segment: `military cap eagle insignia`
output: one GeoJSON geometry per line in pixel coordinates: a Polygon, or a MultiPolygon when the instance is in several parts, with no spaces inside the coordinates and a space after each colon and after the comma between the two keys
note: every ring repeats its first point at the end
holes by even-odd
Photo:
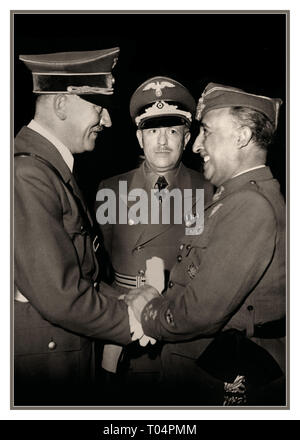
{"type": "Polygon", "coordinates": [[[175,87],[175,85],[171,83],[166,81],[161,81],[163,82],[155,81],[157,82],[152,82],[146,85],[143,89],[143,91],[151,90],[151,89],[155,90],[155,94],[158,98],[162,96],[162,89],[166,87],[175,87]]]}

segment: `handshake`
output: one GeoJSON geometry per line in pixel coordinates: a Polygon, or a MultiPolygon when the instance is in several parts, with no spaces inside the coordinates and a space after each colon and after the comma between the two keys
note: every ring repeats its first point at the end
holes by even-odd
{"type": "Polygon", "coordinates": [[[132,334],[132,339],[133,341],[138,339],[141,346],[145,346],[149,343],[154,344],[156,340],[144,334],[141,324],[141,314],[143,309],[148,302],[154,298],[160,295],[164,288],[164,261],[158,257],[153,257],[150,259],[146,260],[146,284],[136,289],[132,289],[125,295],[124,300],[128,307],[130,330],[132,334]]]}
{"type": "Polygon", "coordinates": [[[131,290],[124,296],[124,300],[128,307],[129,323],[130,327],[130,331],[132,335],[132,341],[139,340],[139,344],[142,346],[146,346],[150,342],[152,345],[155,344],[156,340],[144,334],[141,324],[141,314],[143,309],[148,302],[155,297],[159,296],[159,293],[156,288],[146,284],[136,289],[131,290]]]}
{"type": "MultiPolygon", "coordinates": [[[[160,295],[164,288],[164,263],[162,259],[157,257],[153,257],[146,261],[146,284],[138,288],[129,290],[127,294],[119,296],[119,300],[123,300],[127,305],[128,311],[130,330],[132,341],[138,340],[140,345],[144,347],[150,342],[152,345],[156,343],[156,340],[144,334],[141,324],[141,313],[146,304],[152,299],[160,295]]],[[[118,361],[123,348],[121,346],[110,344],[106,344],[103,349],[102,364],[102,368],[112,373],[116,373],[118,361]]]]}

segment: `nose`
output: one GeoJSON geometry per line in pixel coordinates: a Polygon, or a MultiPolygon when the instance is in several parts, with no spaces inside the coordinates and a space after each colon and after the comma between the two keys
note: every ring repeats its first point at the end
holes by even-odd
{"type": "Polygon", "coordinates": [[[100,121],[100,125],[102,125],[106,127],[110,127],[112,126],[112,122],[108,111],[107,109],[103,108],[101,115],[100,121]]]}
{"type": "Polygon", "coordinates": [[[167,141],[166,130],[164,127],[161,127],[159,130],[158,140],[158,144],[164,146],[162,145],[166,145],[167,141]]]}
{"type": "Polygon", "coordinates": [[[195,140],[193,145],[192,150],[195,153],[200,153],[200,151],[204,148],[203,145],[203,137],[201,132],[200,130],[199,134],[195,140]]]}

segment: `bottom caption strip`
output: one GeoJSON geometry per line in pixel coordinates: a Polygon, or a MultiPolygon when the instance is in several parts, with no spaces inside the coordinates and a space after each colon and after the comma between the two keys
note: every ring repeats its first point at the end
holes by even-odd
{"type": "Polygon", "coordinates": [[[112,438],[112,436],[124,436],[128,438],[137,438],[141,435],[148,436],[169,436],[184,435],[182,436],[191,435],[197,435],[197,424],[138,424],[129,426],[123,425],[116,425],[112,423],[103,426],[102,431],[103,438],[112,438]]]}

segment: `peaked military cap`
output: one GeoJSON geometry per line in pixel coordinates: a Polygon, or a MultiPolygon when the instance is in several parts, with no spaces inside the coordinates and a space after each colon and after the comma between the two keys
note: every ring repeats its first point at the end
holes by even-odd
{"type": "Polygon", "coordinates": [[[33,79],[33,93],[38,94],[73,94],[78,95],[89,101],[98,103],[99,99],[105,95],[113,95],[113,89],[114,79],[111,72],[117,61],[119,53],[119,47],[109,49],[89,51],[52,53],[37,55],[20,55],[19,59],[24,62],[32,73],[33,79]]]}
{"type": "Polygon", "coordinates": [[[147,128],[161,126],[190,125],[196,106],[195,100],[186,88],[178,82],[168,77],[161,76],[157,76],[149,79],[140,85],[132,95],[130,103],[130,114],[133,120],[139,128],[147,128]]]}
{"type": "Polygon", "coordinates": [[[198,102],[196,113],[196,119],[200,120],[205,114],[211,110],[222,108],[239,106],[243,107],[247,107],[262,113],[268,118],[275,128],[277,127],[279,110],[282,100],[278,98],[269,98],[269,97],[251,94],[246,92],[241,89],[214,83],[208,83],[198,102]]]}

